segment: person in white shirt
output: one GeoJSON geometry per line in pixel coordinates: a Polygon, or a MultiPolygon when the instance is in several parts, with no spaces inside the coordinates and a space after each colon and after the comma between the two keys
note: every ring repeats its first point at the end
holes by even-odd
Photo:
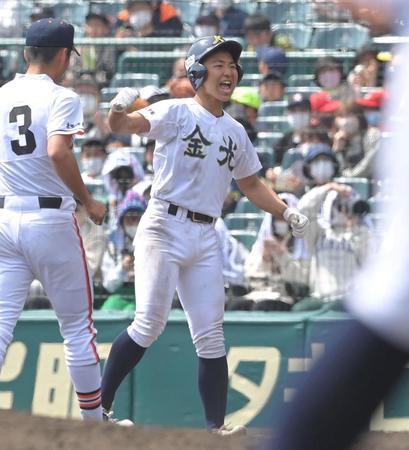
{"type": "Polygon", "coordinates": [[[219,216],[233,176],[244,194],[259,207],[288,222],[296,235],[303,236],[308,226],[308,219],[295,209],[290,208],[260,181],[256,174],[262,168],[256,152],[242,126],[223,110],[223,106],[230,98],[243,73],[238,61],[243,47],[237,42],[213,36],[199,39],[192,44],[185,60],[185,67],[196,94],[194,98],[164,100],[127,115],[127,107],[134,102],[139,92],[129,88],[120,91],[110,104],[109,121],[112,131],[122,133],[135,133],[156,141],[153,164],[154,176],[148,207],[139,225],[134,242],[135,250],[135,266],[136,306],[134,322],[114,341],[103,375],[103,408],[110,411],[117,388],[122,380],[141,359],[146,349],[159,337],[165,326],[176,288],[185,312],[199,361],[198,383],[208,429],[220,435],[243,433],[244,427],[227,428],[224,423],[227,397],[228,372],[223,330],[223,317],[225,301],[221,251],[214,225],[219,216]]]}
{"type": "Polygon", "coordinates": [[[73,195],[84,205],[87,214],[97,225],[102,223],[106,210],[105,206],[94,199],[84,185],[73,151],[73,135],[83,133],[83,113],[78,95],[58,84],[68,67],[72,51],[76,51],[73,45],[74,27],[60,19],[45,18],[35,22],[27,30],[24,54],[28,67],[25,74],[17,74],[15,78],[0,88],[0,368],[3,363],[7,347],[12,339],[13,331],[24,305],[31,282],[37,278],[44,288],[56,313],[64,343],[66,364],[78,398],[81,413],[84,419],[102,421],[99,357],[96,346],[96,333],[91,316],[93,303],[92,280],[87,262],[78,224],[74,216],[75,202],[73,195]]]}

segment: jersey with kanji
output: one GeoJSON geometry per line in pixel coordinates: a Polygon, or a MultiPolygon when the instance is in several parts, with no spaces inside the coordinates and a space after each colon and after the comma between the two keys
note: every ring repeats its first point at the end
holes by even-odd
{"type": "Polygon", "coordinates": [[[213,115],[193,99],[165,99],[139,111],[150,123],[150,131],[142,135],[156,140],[153,163],[154,177],[151,195],[156,198],[170,202],[190,210],[216,217],[221,215],[222,206],[229,189],[232,178],[241,179],[255,174],[262,168],[256,152],[243,126],[225,112],[219,118],[213,115]]]}

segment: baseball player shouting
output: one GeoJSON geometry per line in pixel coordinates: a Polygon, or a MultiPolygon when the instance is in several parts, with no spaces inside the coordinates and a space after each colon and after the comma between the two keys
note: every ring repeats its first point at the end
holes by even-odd
{"type": "Polygon", "coordinates": [[[0,89],[0,367],[2,366],[7,346],[12,339],[13,330],[23,308],[31,282],[35,277],[41,282],[55,310],[63,338],[67,367],[77,394],[83,419],[102,420],[99,359],[95,342],[96,333],[91,316],[93,299],[92,286],[77,222],[74,216],[75,204],[73,194],[81,201],[93,222],[100,224],[105,214],[105,206],[91,198],[83,182],[72,149],[72,136],[83,133],[83,116],[78,95],[58,85],[69,64],[71,52],[76,51],[73,45],[74,28],[58,18],[35,21],[27,31],[24,54],[28,67],[26,74],[17,74],[15,78],[0,89]]]}
{"type": "Polygon", "coordinates": [[[114,342],[104,370],[102,386],[103,409],[110,410],[118,386],[164,329],[171,307],[173,295],[176,288],[186,314],[192,339],[198,356],[198,383],[208,428],[221,436],[245,432],[244,427],[229,428],[224,425],[228,382],[228,372],[222,325],[225,301],[221,254],[214,225],[216,218],[220,216],[223,203],[233,176],[237,181],[241,191],[260,208],[289,223],[295,236],[303,236],[308,226],[308,219],[296,210],[289,208],[255,176],[261,165],[243,127],[221,109],[228,100],[243,74],[239,61],[242,48],[238,42],[215,36],[202,38],[193,43],[185,61],[186,70],[196,94],[194,98],[164,100],[138,111],[127,114],[127,108],[134,102],[139,92],[129,88],[122,89],[111,103],[109,122],[113,132],[134,133],[157,141],[153,160],[154,176],[150,203],[139,225],[135,239],[135,264],[136,308],[134,321],[114,342]]]}

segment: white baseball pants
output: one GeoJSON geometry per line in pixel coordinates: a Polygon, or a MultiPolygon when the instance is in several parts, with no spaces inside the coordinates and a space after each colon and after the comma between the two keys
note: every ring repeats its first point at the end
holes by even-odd
{"type": "Polygon", "coordinates": [[[223,320],[225,299],[221,252],[214,225],[193,222],[186,217],[187,210],[179,207],[176,216],[168,214],[169,203],[152,198],[138,228],[135,240],[135,286],[136,306],[134,322],[127,328],[131,338],[142,347],[149,347],[158,337],[164,329],[170,311],[175,290],[176,288],[187,319],[192,339],[199,357],[208,358],[217,358],[225,355],[223,328],[223,320]]]}
{"type": "Polygon", "coordinates": [[[14,327],[23,309],[31,282],[36,278],[42,283],[56,313],[64,343],[67,366],[82,366],[94,364],[99,361],[95,340],[96,334],[92,319],[93,290],[78,226],[72,210],[64,209],[65,199],[60,209],[39,209],[37,197],[6,197],[5,207],[0,209],[0,368],[7,348],[12,339],[14,327]]]}

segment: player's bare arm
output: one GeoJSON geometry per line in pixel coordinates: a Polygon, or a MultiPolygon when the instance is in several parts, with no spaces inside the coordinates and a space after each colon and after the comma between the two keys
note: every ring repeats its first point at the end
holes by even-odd
{"type": "Polygon", "coordinates": [[[83,181],[74,155],[72,149],[72,135],[54,135],[48,139],[47,153],[55,168],[57,173],[64,183],[83,204],[87,210],[90,217],[96,224],[101,224],[106,212],[106,206],[92,198],[83,181]]]}
{"type": "Polygon", "coordinates": [[[238,185],[242,193],[253,203],[260,208],[278,218],[283,219],[288,222],[292,229],[293,235],[297,237],[303,237],[307,230],[309,223],[308,218],[296,210],[287,206],[278,196],[275,192],[268,188],[255,174],[254,175],[237,180],[238,185]]]}
{"type": "Polygon", "coordinates": [[[261,181],[256,174],[236,181],[242,193],[254,204],[265,211],[270,213],[275,217],[281,219],[287,206],[278,196],[275,192],[270,189],[264,184],[261,181]]]}

